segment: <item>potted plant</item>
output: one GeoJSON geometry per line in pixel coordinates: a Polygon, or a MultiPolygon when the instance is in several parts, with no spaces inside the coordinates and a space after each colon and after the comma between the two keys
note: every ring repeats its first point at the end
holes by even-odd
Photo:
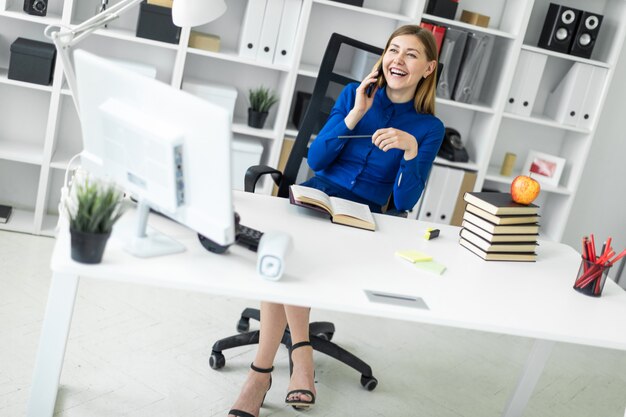
{"type": "Polygon", "coordinates": [[[248,126],[262,129],[267,118],[270,109],[278,100],[274,93],[269,89],[262,86],[261,87],[249,90],[249,100],[250,106],[248,109],[248,126]]]}
{"type": "Polygon", "coordinates": [[[114,223],[120,218],[123,213],[122,199],[124,195],[112,184],[86,178],[82,183],[76,184],[72,198],[65,204],[69,220],[71,239],[71,256],[73,260],[83,263],[94,264],[101,261],[107,240],[110,236],[114,223]]]}

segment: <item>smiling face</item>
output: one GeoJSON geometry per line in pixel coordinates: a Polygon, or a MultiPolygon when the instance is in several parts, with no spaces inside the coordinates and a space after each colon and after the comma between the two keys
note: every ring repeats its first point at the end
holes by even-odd
{"type": "Polygon", "coordinates": [[[429,60],[426,54],[424,45],[415,35],[401,35],[392,39],[383,57],[383,71],[387,84],[387,92],[390,99],[394,102],[405,102],[410,100],[414,97],[417,85],[424,78],[428,76],[434,71],[436,62],[433,60],[429,60]]]}

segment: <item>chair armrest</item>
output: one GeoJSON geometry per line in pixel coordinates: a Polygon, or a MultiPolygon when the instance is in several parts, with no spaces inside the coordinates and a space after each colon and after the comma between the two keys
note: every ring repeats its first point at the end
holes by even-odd
{"type": "Polygon", "coordinates": [[[264,175],[270,174],[275,184],[279,186],[283,176],[282,172],[268,166],[262,165],[255,165],[248,168],[245,175],[244,184],[244,190],[247,192],[254,192],[257,184],[258,180],[264,175]]]}

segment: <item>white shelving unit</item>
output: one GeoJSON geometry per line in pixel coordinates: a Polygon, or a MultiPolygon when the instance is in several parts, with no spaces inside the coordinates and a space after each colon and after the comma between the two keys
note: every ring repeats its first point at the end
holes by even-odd
{"type": "MultiPolygon", "coordinates": [[[[337,32],[382,47],[390,33],[398,26],[423,20],[492,35],[496,40],[481,100],[473,104],[437,99],[437,113],[444,123],[460,132],[472,160],[462,165],[437,158],[436,163],[477,171],[476,191],[484,188],[506,190],[512,178],[498,175],[505,152],[517,153],[516,174],[520,171],[530,149],[566,158],[567,163],[559,186],[544,187],[538,203],[541,207],[543,237],[560,241],[596,129],[597,117],[589,130],[567,126],[545,117],[544,111],[547,95],[576,61],[608,69],[597,113],[601,111],[623,43],[626,26],[626,2],[622,0],[560,0],[564,4],[604,15],[601,31],[591,60],[536,48],[549,0],[460,0],[456,20],[464,9],[491,16],[489,27],[485,28],[425,14],[427,0],[365,0],[362,8],[328,0],[304,0],[291,64],[286,66],[261,63],[238,56],[237,49],[241,26],[248,0],[227,0],[228,11],[219,19],[193,30],[220,35],[221,52],[211,52],[187,47],[190,29],[183,29],[180,44],[174,45],[135,37],[138,8],[93,34],[79,46],[106,57],[144,63],[157,68],[157,79],[178,88],[185,78],[236,86],[238,93],[232,129],[234,134],[259,141],[264,147],[262,163],[277,166],[284,138],[296,136],[297,132],[291,121],[297,91],[311,92],[330,33],[337,32]],[[522,49],[545,54],[548,60],[532,116],[524,117],[504,112],[505,104],[519,55],[522,49]],[[280,101],[271,111],[265,129],[252,129],[246,123],[248,89],[261,85],[278,91],[280,101]]],[[[47,17],[30,16],[21,11],[22,0],[0,1],[0,203],[12,205],[15,213],[9,223],[0,225],[0,229],[47,235],[53,235],[64,172],[71,157],[81,150],[81,133],[77,115],[58,61],[51,86],[42,86],[10,80],[6,77],[10,55],[9,46],[18,36],[44,41],[43,30],[49,24],[76,25],[94,15],[99,0],[49,0],[47,17]]],[[[262,191],[270,193],[269,180],[262,191]]],[[[349,74],[349,62],[342,70],[349,74]]]]}

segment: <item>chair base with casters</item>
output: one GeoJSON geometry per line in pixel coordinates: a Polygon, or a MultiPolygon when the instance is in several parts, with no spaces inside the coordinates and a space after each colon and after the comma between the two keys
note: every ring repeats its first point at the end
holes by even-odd
{"type": "MultiPolygon", "coordinates": [[[[373,376],[370,366],[346,350],[331,342],[335,331],[334,324],[327,322],[315,322],[310,324],[309,330],[311,343],[314,350],[325,354],[351,367],[361,374],[360,383],[366,390],[371,391],[375,389],[378,383],[377,379],[373,376]]],[[[259,331],[249,331],[249,319],[259,320],[260,314],[259,309],[246,308],[242,313],[236,328],[239,334],[222,339],[214,343],[209,361],[210,368],[216,370],[225,366],[225,358],[222,351],[236,347],[257,344],[259,340],[259,331]]],[[[287,327],[280,342],[289,349],[292,345],[291,336],[287,327]]],[[[290,370],[292,365],[290,362],[290,370]]]]}

